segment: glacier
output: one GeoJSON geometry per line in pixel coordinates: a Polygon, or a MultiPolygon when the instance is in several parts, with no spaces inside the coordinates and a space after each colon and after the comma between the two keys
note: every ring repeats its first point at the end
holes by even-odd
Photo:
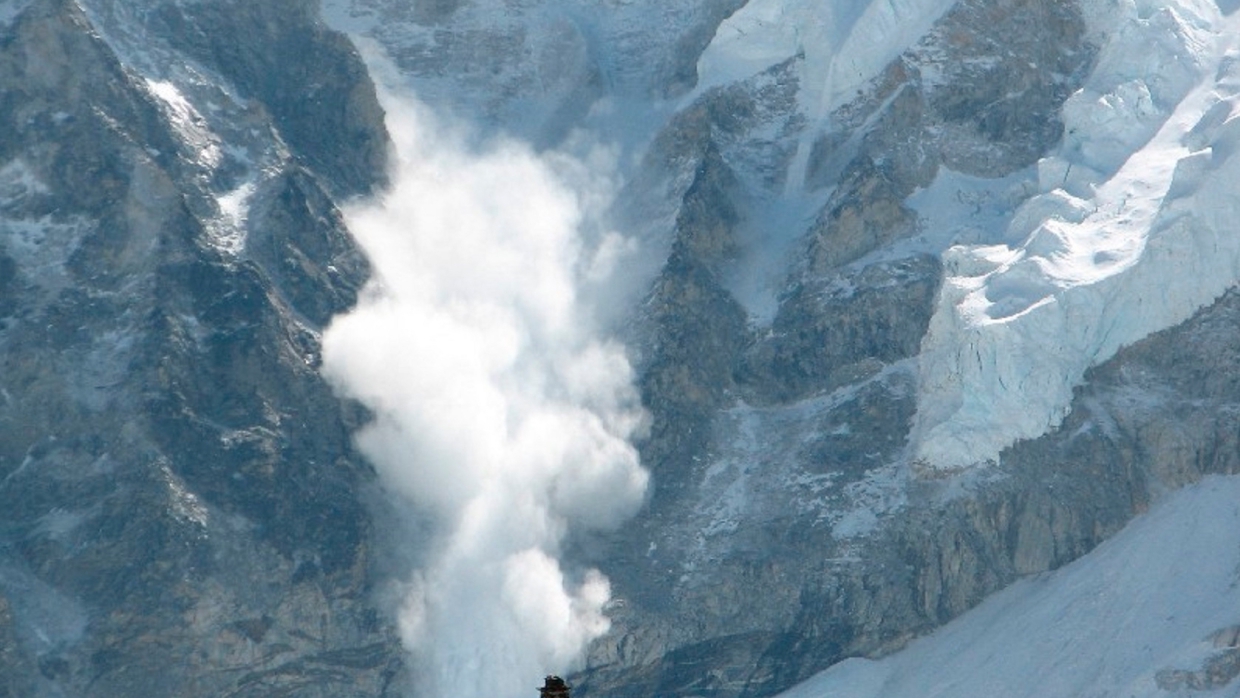
{"type": "Polygon", "coordinates": [[[913,434],[914,458],[932,471],[953,471],[997,459],[1002,450],[1018,440],[1035,437],[1058,425],[1087,369],[1113,355],[1120,347],[1183,321],[1240,279],[1240,247],[1232,231],[1240,210],[1230,188],[1240,173],[1240,160],[1231,157],[1240,139],[1240,17],[1222,15],[1212,3],[1172,3],[1145,11],[1133,4],[1095,4],[1094,22],[1115,27],[1086,86],[1064,105],[1066,136],[1061,148],[1038,164],[1039,193],[1016,210],[1004,236],[1015,244],[957,245],[942,255],[949,271],[920,358],[919,412],[913,434]]]}

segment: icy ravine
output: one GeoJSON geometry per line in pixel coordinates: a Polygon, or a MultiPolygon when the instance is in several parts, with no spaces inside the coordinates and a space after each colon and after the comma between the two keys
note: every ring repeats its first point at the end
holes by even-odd
{"type": "MultiPolygon", "coordinates": [[[[1014,584],[933,634],[882,660],[848,659],[783,694],[781,698],[906,698],[991,698],[1067,698],[1071,696],[1122,696],[1126,698],[1171,698],[1202,693],[1174,689],[1175,672],[1198,672],[1209,657],[1235,650],[1212,636],[1240,622],[1240,586],[1237,582],[1240,554],[1240,477],[1213,477],[1173,494],[1092,553],[1055,572],[1014,584]],[[1171,691],[1158,687],[1159,678],[1171,691]]],[[[1218,698],[1240,695],[1240,686],[1234,683],[1207,695],[1218,698]]]]}
{"type": "Polygon", "coordinates": [[[957,246],[943,256],[949,273],[922,349],[917,422],[913,431],[914,457],[930,469],[955,470],[997,458],[1001,450],[1019,439],[1037,437],[1060,422],[1085,371],[1128,343],[1183,321],[1240,279],[1240,244],[1231,232],[1240,208],[1228,184],[1240,176],[1240,160],[1229,156],[1240,141],[1240,16],[1223,17],[1211,9],[1180,3],[1141,17],[1131,7],[1100,58],[1099,70],[1065,108],[1066,142],[1059,155],[1044,159],[1039,168],[1041,194],[1029,200],[1013,216],[1006,239],[1021,239],[1019,246],[957,246]],[[1129,124],[1127,133],[1112,134],[1116,119],[1129,124]]]}

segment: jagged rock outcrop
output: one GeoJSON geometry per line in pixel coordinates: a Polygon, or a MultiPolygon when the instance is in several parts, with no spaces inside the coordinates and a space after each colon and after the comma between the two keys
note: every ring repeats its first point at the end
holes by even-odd
{"type": "Polygon", "coordinates": [[[256,99],[269,111],[274,125],[288,146],[339,197],[370,193],[385,182],[387,143],[382,111],[377,103],[367,70],[347,37],[324,26],[319,19],[318,3],[305,0],[283,0],[263,3],[225,2],[188,6],[176,3],[161,3],[152,8],[142,27],[225,78],[243,97],[256,99]]]}
{"type": "MultiPolygon", "coordinates": [[[[768,695],[848,656],[877,656],[897,648],[979,603],[985,596],[1021,577],[1057,568],[1085,554],[1146,508],[1158,491],[1194,482],[1208,474],[1240,474],[1240,449],[1235,406],[1240,400],[1232,381],[1218,379],[1240,369],[1234,349],[1240,341],[1240,294],[1233,291],[1185,324],[1143,340],[1091,372],[1087,386],[1078,392],[1070,415],[1056,432],[1009,448],[993,472],[951,495],[959,483],[931,478],[914,484],[898,514],[863,539],[839,540],[797,528],[796,518],[763,522],[758,532],[728,531],[752,540],[751,554],[729,549],[735,560],[715,561],[711,571],[679,569],[678,598],[657,612],[669,615],[682,602],[701,616],[678,619],[693,629],[654,634],[649,617],[625,609],[619,620],[639,626],[632,635],[600,649],[600,661],[582,685],[592,692],[620,685],[669,694],[768,695]],[[769,629],[745,628],[731,610],[743,608],[746,618],[763,618],[769,629]],[[767,608],[796,611],[775,619],[762,616],[767,608]],[[638,648],[638,644],[660,642],[661,652],[638,648]],[[698,574],[710,588],[692,591],[698,574]],[[695,635],[711,638],[701,642],[683,642],[695,635]]],[[[1200,671],[1168,670],[1159,675],[1160,684],[1206,688],[1223,684],[1234,663],[1234,652],[1223,651],[1200,671]]],[[[899,423],[890,414],[880,424],[899,423]]],[[[851,404],[850,414],[864,413],[851,404]]]]}
{"type": "Polygon", "coordinates": [[[332,315],[352,305],[368,268],[349,240],[332,197],[370,190],[382,181],[385,134],[364,67],[345,39],[319,25],[309,3],[128,6],[82,6],[71,0],[36,0],[0,28],[0,397],[0,668],[5,695],[385,695],[400,685],[401,652],[388,623],[370,603],[370,522],[359,493],[373,475],[351,447],[350,430],[361,417],[333,396],[317,372],[318,330],[332,315]],[[171,13],[187,24],[146,45],[134,40],[171,13]],[[156,75],[132,53],[148,47],[153,59],[180,56],[156,75]],[[175,86],[187,64],[200,70],[188,97],[175,86]],[[226,144],[215,129],[227,122],[252,137],[226,144]],[[325,92],[321,100],[306,99],[312,77],[325,92]]]}
{"type": "Polygon", "coordinates": [[[1085,25],[1074,4],[1015,0],[1008,2],[963,2],[955,4],[927,37],[885,70],[874,90],[842,108],[838,118],[845,127],[817,139],[808,165],[807,182],[814,186],[837,185],[828,204],[816,222],[810,237],[811,269],[822,272],[853,261],[917,230],[917,216],[904,202],[918,188],[929,186],[941,166],[970,175],[1000,177],[1032,164],[1060,139],[1063,129],[1059,108],[1083,80],[1095,49],[1085,42],[1085,25]]]}

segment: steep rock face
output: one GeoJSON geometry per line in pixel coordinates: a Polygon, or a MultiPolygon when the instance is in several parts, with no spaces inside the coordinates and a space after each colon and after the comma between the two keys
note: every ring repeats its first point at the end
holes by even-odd
{"type": "MultiPolygon", "coordinates": [[[[241,107],[252,98],[266,113],[259,120],[270,121],[294,155],[322,177],[322,181],[337,196],[366,194],[385,181],[386,136],[382,117],[368,75],[348,39],[321,24],[317,3],[310,0],[285,0],[269,3],[199,3],[153,2],[125,3],[112,0],[91,0],[82,4],[97,30],[127,66],[149,78],[196,77],[203,87],[235,93],[226,97],[241,107]]],[[[204,116],[235,145],[247,139],[238,132],[244,119],[212,119],[210,112],[204,116]]]]}
{"type": "MultiPolygon", "coordinates": [[[[351,305],[366,273],[327,192],[363,192],[376,185],[373,167],[385,135],[364,113],[378,113],[358,59],[306,11],[268,22],[253,51],[286,50],[294,39],[321,57],[324,71],[359,83],[344,98],[360,107],[315,126],[341,130],[345,148],[302,128],[289,97],[305,74],[279,74],[277,61],[247,67],[283,84],[283,92],[200,79],[188,99],[165,75],[143,75],[119,22],[102,26],[78,4],[67,0],[38,0],[0,29],[0,124],[0,364],[0,659],[7,695],[381,695],[398,685],[399,645],[369,603],[369,522],[358,493],[372,475],[352,450],[348,429],[359,419],[333,397],[316,372],[317,329],[330,315],[351,305]],[[212,127],[225,122],[256,135],[228,150],[212,127]]],[[[187,57],[196,55],[192,37],[169,36],[153,45],[168,72],[193,72],[193,58],[169,61],[182,37],[187,57]]],[[[189,5],[163,11],[216,11],[189,5]]]]}
{"type": "Polygon", "coordinates": [[[883,366],[916,355],[931,313],[941,274],[939,260],[931,255],[919,255],[865,267],[842,283],[799,285],[789,292],[772,324],[770,334],[752,343],[741,367],[744,382],[759,400],[784,403],[852,383],[875,374],[883,366]]]}
{"type": "MultiPolygon", "coordinates": [[[[751,298],[744,350],[710,356],[732,364],[724,400],[703,419],[711,425],[690,457],[666,462],[657,430],[645,452],[657,475],[680,482],[678,510],[651,505],[650,516],[623,533],[621,567],[615,578],[629,604],[618,612],[616,634],[597,647],[582,685],[603,693],[636,683],[638,690],[691,695],[769,695],[849,656],[881,656],[949,620],[1020,577],[1051,570],[1083,556],[1145,509],[1159,493],[1211,474],[1237,472],[1231,386],[1235,291],[1184,324],[1136,342],[1087,373],[1063,420],[1051,433],[1014,444],[978,473],[929,468],[907,449],[925,357],[920,354],[945,273],[969,275],[969,261],[945,251],[952,244],[1009,245],[1042,201],[1029,198],[1041,189],[1075,185],[1056,161],[1066,117],[1085,109],[1094,92],[1076,88],[1121,74],[1113,48],[1099,59],[1081,9],[1068,3],[962,2],[946,12],[929,34],[833,115],[806,162],[807,193],[795,198],[800,148],[767,144],[754,161],[756,133],[787,143],[797,121],[766,118],[746,131],[750,149],[729,147],[725,134],[750,111],[727,108],[695,131],[707,133],[743,190],[731,230],[736,259],[763,237],[746,226],[803,225],[770,321],[751,298]],[[764,198],[812,212],[796,221],[771,216],[764,198]],[[650,580],[672,593],[658,601],[650,580]]],[[[1233,113],[1234,51],[1213,70],[1207,61],[1200,89],[1225,106],[1190,104],[1168,124],[1200,124],[1171,145],[1205,151],[1179,162],[1174,179],[1196,192],[1193,167],[1226,163],[1232,146],[1215,147],[1221,123],[1233,113]]],[[[695,108],[775,102],[755,86],[789,81],[796,58],[750,80],[703,95],[695,108]]],[[[1203,21],[1167,9],[1133,20],[1145,27],[1169,27],[1167,46],[1207,45],[1203,21]]],[[[1231,655],[1221,653],[1198,671],[1162,673],[1160,684],[1180,688],[1229,680],[1231,655]]],[[[1180,204],[1175,183],[1158,209],[1183,229],[1205,215],[1180,204]]],[[[695,298],[685,294],[683,309],[660,309],[666,315],[696,315],[695,298]]],[[[1165,118],[1190,86],[1159,102],[1165,118]]],[[[1066,146],[1092,152],[1081,134],[1067,134],[1066,146]]],[[[667,399],[647,386],[647,400],[656,414],[667,399]]],[[[1170,56],[1172,73],[1198,59],[1170,56]]],[[[1075,215],[1066,204],[1050,225],[1075,215]]],[[[743,283],[724,286],[738,300],[743,283]]],[[[1151,115],[1142,138],[1158,129],[1151,115]]],[[[971,360],[969,344],[952,348],[971,360]]],[[[1063,191],[1047,195],[1071,204],[1063,191]]],[[[677,228],[675,240],[693,239],[677,228]]]]}
{"type": "MultiPolygon", "coordinates": [[[[704,447],[711,414],[731,401],[735,386],[732,371],[747,332],[744,311],[720,284],[720,269],[736,251],[733,230],[739,215],[728,199],[736,192],[736,183],[717,153],[708,149],[686,193],[677,226],[677,235],[670,257],[647,302],[653,338],[642,379],[645,394],[659,397],[646,401],[652,411],[655,434],[650,443],[655,451],[645,455],[646,462],[685,462],[704,447]]],[[[678,473],[657,471],[656,498],[663,498],[682,484],[678,473]]]]}
{"type": "Polygon", "coordinates": [[[368,193],[385,181],[386,140],[382,113],[375,100],[366,70],[346,37],[323,26],[318,19],[318,3],[308,0],[261,3],[231,2],[186,6],[168,2],[155,6],[146,22],[150,31],[229,80],[242,97],[258,99],[271,113],[275,126],[292,151],[305,159],[308,167],[321,175],[333,192],[344,196],[368,193]]]}

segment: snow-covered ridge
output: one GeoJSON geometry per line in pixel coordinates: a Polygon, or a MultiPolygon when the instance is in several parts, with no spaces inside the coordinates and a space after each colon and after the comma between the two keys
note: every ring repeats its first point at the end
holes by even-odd
{"type": "Polygon", "coordinates": [[[1233,233],[1240,210],[1233,184],[1240,176],[1240,159],[1231,157],[1240,139],[1240,14],[1224,18],[1215,7],[1189,0],[1145,11],[1130,5],[1111,6],[1110,26],[1117,27],[1104,47],[1095,73],[1063,109],[1067,136],[1059,152],[1039,163],[1039,184],[1042,191],[1017,210],[1003,239],[1021,241],[1013,246],[955,246],[943,258],[949,273],[923,346],[918,420],[913,435],[915,457],[932,468],[954,470],[992,459],[1018,439],[1035,437],[1060,423],[1087,368],[1112,356],[1120,347],[1181,322],[1240,280],[1240,242],[1233,233]]]}

